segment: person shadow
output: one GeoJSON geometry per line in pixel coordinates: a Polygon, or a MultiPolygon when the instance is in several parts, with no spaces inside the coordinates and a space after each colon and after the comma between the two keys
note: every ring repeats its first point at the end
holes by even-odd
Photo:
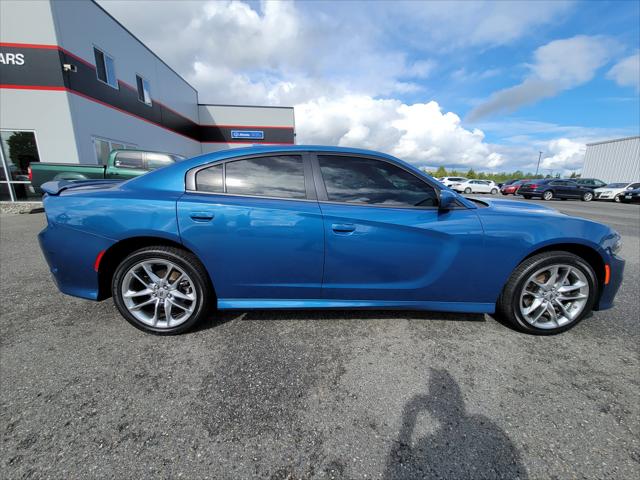
{"type": "Polygon", "coordinates": [[[414,396],[403,408],[402,425],[397,439],[390,450],[386,464],[385,478],[389,480],[410,479],[527,479],[528,476],[517,449],[502,429],[485,416],[467,413],[460,388],[454,378],[445,370],[431,369],[428,393],[414,396]],[[437,421],[438,426],[434,432],[417,439],[413,439],[417,422],[421,414],[425,414],[437,421]]]}

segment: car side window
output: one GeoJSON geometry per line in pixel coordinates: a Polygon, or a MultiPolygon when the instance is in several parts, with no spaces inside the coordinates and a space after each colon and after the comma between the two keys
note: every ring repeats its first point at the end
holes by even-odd
{"type": "Polygon", "coordinates": [[[370,158],[326,155],[319,155],[318,159],[329,201],[351,203],[359,203],[390,206],[412,206],[433,207],[438,205],[436,190],[413,174],[391,163],[370,158]]]}
{"type": "Polygon", "coordinates": [[[149,152],[146,154],[147,162],[147,167],[149,170],[153,170],[164,167],[170,165],[174,163],[173,159],[167,154],[149,152]]]}
{"type": "Polygon", "coordinates": [[[635,189],[640,188],[640,183],[635,183],[630,185],[626,188],[629,189],[635,189]]]}
{"type": "Polygon", "coordinates": [[[282,155],[278,156],[260,157],[227,162],[225,166],[226,193],[259,196],[300,199],[306,198],[306,194],[303,161],[301,156],[282,155]]]}
{"type": "Polygon", "coordinates": [[[200,191],[216,193],[224,193],[223,170],[223,164],[218,164],[201,170],[197,172],[195,180],[197,190],[200,191]]]}
{"type": "Polygon", "coordinates": [[[115,159],[114,166],[119,168],[144,169],[143,152],[137,151],[118,152],[115,159]]]}

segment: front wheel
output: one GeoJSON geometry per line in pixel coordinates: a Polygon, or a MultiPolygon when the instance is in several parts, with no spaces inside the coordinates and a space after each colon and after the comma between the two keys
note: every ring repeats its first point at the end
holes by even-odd
{"type": "Polygon", "coordinates": [[[472,193],[472,189],[467,187],[466,189],[465,187],[464,193],[467,194],[472,193]]]}
{"type": "Polygon", "coordinates": [[[588,202],[592,200],[593,198],[593,193],[591,192],[585,192],[582,196],[582,201],[588,202]]]}
{"type": "Polygon", "coordinates": [[[523,261],[511,275],[498,301],[497,312],[514,327],[523,332],[540,335],[549,335],[563,332],[575,326],[591,311],[595,302],[598,287],[596,276],[591,266],[579,256],[564,251],[552,251],[539,254],[523,261]]]}
{"type": "Polygon", "coordinates": [[[492,195],[496,195],[498,192],[498,190],[496,189],[492,189],[491,192],[492,195]]]}
{"type": "Polygon", "coordinates": [[[553,192],[550,190],[543,193],[545,194],[542,195],[542,199],[546,201],[553,199],[553,192]]]}
{"type": "Polygon", "coordinates": [[[206,271],[198,259],[193,254],[174,247],[154,246],[137,250],[125,258],[116,269],[112,282],[112,293],[115,305],[126,320],[137,328],[146,332],[162,335],[178,334],[190,329],[208,313],[212,292],[206,271]]]}
{"type": "Polygon", "coordinates": [[[621,194],[619,194],[614,197],[614,202],[619,203],[623,200],[623,195],[621,194]]]}

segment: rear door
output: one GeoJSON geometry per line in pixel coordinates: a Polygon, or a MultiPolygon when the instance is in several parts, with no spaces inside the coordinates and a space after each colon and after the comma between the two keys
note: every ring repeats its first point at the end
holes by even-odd
{"type": "Polygon", "coordinates": [[[187,176],[187,188],[177,205],[178,222],[183,242],[201,258],[211,276],[218,299],[218,306],[222,308],[241,308],[250,306],[251,299],[260,299],[263,306],[267,300],[279,300],[278,307],[297,306],[296,300],[320,298],[324,249],[323,221],[315,193],[309,160],[302,154],[271,154],[235,159],[191,170],[187,176]]]}
{"type": "Polygon", "coordinates": [[[462,207],[443,212],[438,210],[437,193],[433,185],[395,163],[374,157],[330,154],[319,154],[314,161],[314,177],[318,180],[317,189],[324,220],[326,248],[323,283],[323,297],[327,299],[354,301],[378,301],[397,306],[405,302],[450,302],[463,298],[471,302],[480,299],[484,295],[479,268],[482,261],[482,229],[475,209],[462,207]]]}

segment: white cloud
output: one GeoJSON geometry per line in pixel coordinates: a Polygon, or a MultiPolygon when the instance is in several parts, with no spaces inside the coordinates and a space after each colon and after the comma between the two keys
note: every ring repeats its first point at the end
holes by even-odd
{"type": "Polygon", "coordinates": [[[542,158],[541,169],[551,171],[558,173],[565,174],[569,171],[573,171],[580,170],[584,162],[584,157],[586,149],[586,144],[565,138],[561,138],[548,142],[547,149],[552,155],[542,158]]]}
{"type": "Polygon", "coordinates": [[[420,166],[464,166],[486,169],[493,169],[503,164],[503,158],[484,141],[484,133],[479,130],[470,131],[462,127],[458,116],[450,112],[444,113],[436,102],[418,103],[409,105],[393,99],[377,99],[364,95],[347,95],[337,99],[318,98],[296,106],[297,135],[307,143],[312,143],[359,147],[384,151],[420,166]]]}
{"type": "Polygon", "coordinates": [[[607,74],[607,77],[615,81],[619,86],[627,86],[635,88],[637,92],[640,91],[640,51],[623,59],[611,68],[607,74]]]}
{"type": "Polygon", "coordinates": [[[529,67],[529,73],[523,82],[515,86],[495,92],[489,99],[472,110],[469,116],[469,120],[475,120],[499,112],[512,112],[522,106],[533,103],[543,98],[553,96],[564,90],[572,88],[590,81],[594,76],[597,70],[609,61],[613,53],[617,48],[617,44],[606,37],[580,35],[568,39],[556,40],[538,48],[534,54],[534,61],[529,67]]]}

